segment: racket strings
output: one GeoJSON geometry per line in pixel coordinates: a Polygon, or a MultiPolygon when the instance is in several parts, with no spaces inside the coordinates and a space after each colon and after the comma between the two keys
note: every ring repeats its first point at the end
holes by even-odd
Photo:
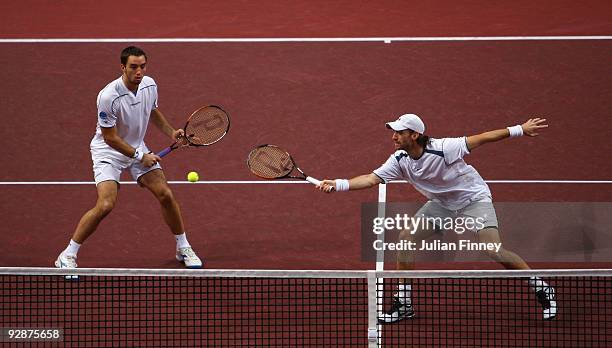
{"type": "Polygon", "coordinates": [[[290,174],[293,170],[295,166],[293,161],[288,153],[277,147],[267,145],[269,146],[258,147],[250,152],[247,163],[253,173],[258,176],[264,178],[271,179],[284,177],[290,174]]]}
{"type": "Polygon", "coordinates": [[[185,135],[189,142],[195,145],[209,145],[219,140],[226,134],[229,127],[229,117],[224,111],[219,108],[210,106],[201,109],[192,115],[185,129],[185,135]]]}

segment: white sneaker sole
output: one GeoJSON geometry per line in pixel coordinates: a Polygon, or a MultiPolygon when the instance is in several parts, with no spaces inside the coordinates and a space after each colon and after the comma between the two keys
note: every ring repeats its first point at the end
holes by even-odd
{"type": "Polygon", "coordinates": [[[408,319],[414,318],[415,317],[415,313],[413,311],[413,313],[401,315],[401,316],[394,313],[392,314],[385,314],[378,316],[377,320],[379,324],[389,324],[396,323],[403,320],[408,319]]]}
{"type": "Polygon", "coordinates": [[[186,268],[193,269],[201,269],[202,267],[202,262],[201,262],[198,264],[188,264],[182,256],[178,255],[176,255],[177,262],[178,261],[184,263],[186,268]]]}

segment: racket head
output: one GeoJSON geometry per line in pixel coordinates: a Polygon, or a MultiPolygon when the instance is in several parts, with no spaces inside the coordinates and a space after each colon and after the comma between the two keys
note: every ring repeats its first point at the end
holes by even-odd
{"type": "Polygon", "coordinates": [[[295,176],[289,176],[296,167],[295,163],[289,153],[277,146],[268,144],[263,145],[260,145],[250,151],[247,160],[247,164],[251,172],[260,178],[269,179],[277,179],[295,176]]]}
{"type": "Polygon", "coordinates": [[[229,114],[219,106],[213,105],[208,105],[200,108],[193,112],[189,118],[184,128],[185,134],[185,138],[190,146],[206,146],[211,145],[219,141],[229,132],[230,122],[229,114]]]}

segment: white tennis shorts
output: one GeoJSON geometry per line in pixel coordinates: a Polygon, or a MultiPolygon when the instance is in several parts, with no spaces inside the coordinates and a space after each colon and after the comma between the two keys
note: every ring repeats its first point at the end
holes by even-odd
{"type": "MultiPolygon", "coordinates": [[[[161,169],[159,162],[150,167],[146,167],[139,161],[135,159],[127,157],[112,149],[91,149],[91,153],[92,159],[95,184],[97,185],[101,182],[108,181],[115,181],[119,183],[121,174],[124,170],[128,170],[134,180],[138,181],[141,176],[155,169],[161,169]]],[[[144,145],[138,149],[144,153],[148,153],[151,151],[144,145]]]]}
{"type": "Polygon", "coordinates": [[[442,230],[452,229],[456,232],[460,234],[466,231],[476,232],[485,228],[498,228],[498,222],[494,206],[491,197],[486,197],[473,202],[459,210],[449,210],[438,203],[433,201],[429,201],[420,208],[415,215],[417,217],[431,218],[431,224],[435,229],[442,230]],[[452,224],[453,228],[449,228],[452,224]]]}

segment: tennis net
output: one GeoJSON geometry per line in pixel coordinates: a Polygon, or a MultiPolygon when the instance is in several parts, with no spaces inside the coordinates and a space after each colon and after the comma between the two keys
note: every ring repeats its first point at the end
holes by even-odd
{"type": "Polygon", "coordinates": [[[10,346],[72,347],[146,346],[151,347],[185,346],[222,347],[566,347],[612,347],[612,270],[458,271],[304,271],[106,269],[0,268],[0,343],[10,346]],[[391,324],[379,324],[377,318],[392,305],[391,301],[400,279],[411,279],[414,317],[391,324]],[[552,320],[542,320],[542,310],[528,281],[531,276],[539,276],[556,290],[557,316],[552,320]],[[78,275],[78,280],[66,280],[65,275],[78,275]]]}

